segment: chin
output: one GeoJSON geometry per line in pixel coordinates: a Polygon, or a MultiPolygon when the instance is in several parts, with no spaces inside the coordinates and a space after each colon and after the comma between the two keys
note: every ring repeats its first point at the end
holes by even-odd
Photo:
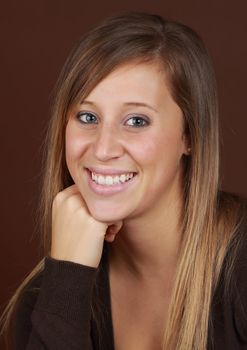
{"type": "Polygon", "coordinates": [[[124,211],[122,206],[114,206],[102,205],[93,203],[87,203],[88,209],[93,218],[98,221],[106,223],[113,223],[115,222],[124,220],[128,215],[128,214],[125,209],[124,211]]]}
{"type": "Polygon", "coordinates": [[[89,209],[90,213],[95,220],[106,223],[113,223],[118,221],[122,221],[125,217],[123,215],[113,214],[101,213],[97,211],[90,210],[89,209]]]}

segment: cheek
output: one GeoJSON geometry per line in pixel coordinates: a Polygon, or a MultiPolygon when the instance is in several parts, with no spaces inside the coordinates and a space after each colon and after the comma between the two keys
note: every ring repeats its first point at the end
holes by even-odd
{"type": "Polygon", "coordinates": [[[66,162],[69,169],[69,170],[73,169],[76,165],[76,162],[80,159],[86,148],[85,141],[77,131],[68,123],[66,130],[65,141],[65,146],[66,162]]]}
{"type": "Polygon", "coordinates": [[[178,164],[183,153],[184,146],[181,134],[169,132],[164,132],[160,133],[156,133],[148,135],[145,139],[140,142],[135,142],[131,143],[131,149],[130,153],[132,153],[137,161],[144,166],[150,165],[154,168],[163,166],[166,167],[173,164],[178,164]]]}

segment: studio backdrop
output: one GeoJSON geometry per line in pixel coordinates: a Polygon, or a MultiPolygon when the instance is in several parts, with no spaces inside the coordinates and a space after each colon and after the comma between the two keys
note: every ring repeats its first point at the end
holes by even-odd
{"type": "Polygon", "coordinates": [[[211,55],[217,78],[220,105],[221,141],[221,174],[223,189],[246,196],[247,192],[247,142],[246,138],[247,124],[246,104],[247,58],[247,23],[246,19],[247,1],[166,0],[154,1],[143,0],[95,1],[64,0],[40,1],[22,0],[22,1],[1,2],[0,20],[1,66],[1,128],[1,207],[0,264],[1,288],[0,299],[1,309],[20,282],[41,258],[36,220],[36,214],[39,203],[39,195],[42,171],[42,155],[46,129],[50,114],[53,88],[59,72],[68,54],[81,35],[105,17],[124,11],[136,10],[154,13],[185,23],[195,29],[203,39],[211,55]]]}

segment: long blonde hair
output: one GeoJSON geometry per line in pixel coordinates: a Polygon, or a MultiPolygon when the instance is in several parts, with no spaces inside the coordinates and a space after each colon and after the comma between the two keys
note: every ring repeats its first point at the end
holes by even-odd
{"type": "MultiPolygon", "coordinates": [[[[150,61],[159,60],[168,74],[172,96],[183,112],[186,129],[190,141],[191,155],[185,159],[184,192],[183,237],[181,244],[180,255],[167,325],[164,334],[163,349],[190,350],[204,350],[207,346],[212,298],[221,272],[224,260],[233,239],[237,234],[237,228],[240,222],[240,205],[238,201],[219,192],[219,146],[218,109],[214,74],[208,54],[199,36],[190,28],[181,24],[166,20],[159,16],[142,13],[127,13],[109,18],[85,35],[76,46],[67,60],[58,80],[47,141],[46,161],[41,206],[41,232],[45,255],[49,254],[51,243],[51,208],[54,197],[57,193],[73,183],[65,162],[65,133],[68,111],[78,100],[87,96],[92,89],[114,69],[120,65],[131,60],[150,61]]],[[[14,296],[4,314],[6,325],[9,320],[21,292],[31,279],[43,269],[42,261],[23,283],[14,296]]]]}

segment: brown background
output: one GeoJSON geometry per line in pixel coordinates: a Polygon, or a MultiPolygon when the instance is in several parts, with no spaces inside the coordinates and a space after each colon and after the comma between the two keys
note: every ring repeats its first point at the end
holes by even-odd
{"type": "Polygon", "coordinates": [[[41,163],[41,148],[49,113],[51,92],[59,71],[74,42],[87,30],[105,17],[123,10],[137,10],[154,12],[169,18],[184,22],[198,31],[204,40],[212,56],[218,82],[222,132],[222,169],[224,189],[247,196],[246,135],[247,125],[246,104],[247,58],[247,22],[246,18],[247,8],[247,0],[237,1],[203,1],[197,0],[141,1],[135,0],[129,1],[64,1],[60,0],[40,1],[27,0],[11,1],[7,4],[2,1],[0,14],[1,106],[0,128],[1,132],[1,225],[0,246],[1,251],[0,276],[1,280],[0,305],[6,302],[17,285],[36,263],[40,256],[37,237],[34,236],[35,214],[40,181],[41,163]]]}

